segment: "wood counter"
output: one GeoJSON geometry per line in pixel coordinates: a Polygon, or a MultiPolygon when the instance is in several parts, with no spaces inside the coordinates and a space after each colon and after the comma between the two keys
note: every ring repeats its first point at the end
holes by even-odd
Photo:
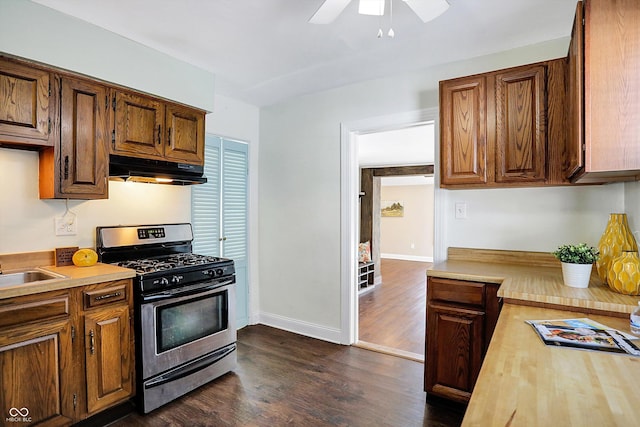
{"type": "Polygon", "coordinates": [[[629,332],[629,321],[625,319],[537,307],[521,306],[506,304],[503,308],[464,418],[462,426],[580,426],[628,426],[637,425],[640,418],[639,394],[637,390],[640,379],[640,359],[624,355],[546,346],[525,320],[532,320],[587,317],[625,332],[629,332]]]}
{"type": "Polygon", "coordinates": [[[588,288],[576,288],[564,286],[560,263],[549,254],[519,252],[515,251],[480,251],[493,254],[492,258],[483,258],[470,249],[468,253],[453,256],[455,249],[449,252],[449,260],[433,265],[427,272],[428,276],[461,280],[501,284],[498,294],[507,303],[531,305],[540,305],[568,310],[578,310],[583,312],[604,314],[627,318],[637,305],[640,297],[624,295],[613,291],[598,278],[594,267],[588,288]],[[512,257],[514,253],[520,254],[521,258],[512,257]],[[548,255],[552,259],[546,259],[543,255],[548,255]]]}
{"type": "Polygon", "coordinates": [[[571,288],[563,284],[560,263],[548,254],[522,252],[450,248],[448,261],[433,265],[427,272],[428,276],[450,279],[501,284],[497,295],[503,298],[504,304],[470,399],[462,426],[476,426],[624,426],[637,425],[640,418],[639,394],[637,388],[640,383],[640,358],[618,354],[545,346],[526,320],[537,320],[588,317],[612,328],[629,333],[629,314],[637,305],[640,297],[623,295],[610,290],[593,272],[588,288],[571,288]]]}
{"type": "Polygon", "coordinates": [[[4,299],[19,296],[29,295],[38,293],[106,282],[136,277],[135,270],[119,267],[113,265],[98,263],[94,266],[86,267],[66,266],[56,267],[52,265],[53,259],[51,252],[37,252],[22,254],[6,254],[0,255],[0,262],[5,272],[10,273],[13,269],[39,268],[59,274],[66,277],[17,285],[0,287],[0,299],[4,299]]]}

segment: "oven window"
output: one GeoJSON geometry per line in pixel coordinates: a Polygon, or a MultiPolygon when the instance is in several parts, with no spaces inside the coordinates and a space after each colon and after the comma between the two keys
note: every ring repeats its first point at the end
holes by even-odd
{"type": "Polygon", "coordinates": [[[228,291],[207,295],[156,308],[157,353],[161,353],[227,329],[228,321],[228,291]]]}

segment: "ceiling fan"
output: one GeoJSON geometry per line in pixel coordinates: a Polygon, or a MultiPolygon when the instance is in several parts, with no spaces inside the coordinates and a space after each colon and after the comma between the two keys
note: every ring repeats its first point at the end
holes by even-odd
{"type": "MultiPolygon", "coordinates": [[[[414,11],[423,22],[427,22],[435,18],[443,13],[448,9],[449,5],[448,0],[402,0],[414,11]]],[[[340,13],[344,10],[351,0],[325,0],[313,16],[309,20],[310,23],[319,24],[328,24],[334,21],[340,13]]],[[[359,14],[374,15],[383,16],[384,12],[386,0],[359,0],[359,14]]]]}

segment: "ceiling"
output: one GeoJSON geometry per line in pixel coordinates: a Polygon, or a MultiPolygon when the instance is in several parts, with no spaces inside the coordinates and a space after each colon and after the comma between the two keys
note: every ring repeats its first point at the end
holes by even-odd
{"type": "Polygon", "coordinates": [[[378,78],[569,36],[577,0],[449,0],[450,8],[435,20],[424,24],[402,0],[393,0],[393,26],[395,37],[376,38],[379,27],[386,33],[389,28],[389,16],[380,17],[357,15],[357,0],[353,0],[333,23],[325,25],[308,24],[308,20],[324,0],[31,0],[96,25],[214,73],[216,77],[216,92],[259,106],[266,106],[297,96],[333,88],[360,81],[378,78]]]}

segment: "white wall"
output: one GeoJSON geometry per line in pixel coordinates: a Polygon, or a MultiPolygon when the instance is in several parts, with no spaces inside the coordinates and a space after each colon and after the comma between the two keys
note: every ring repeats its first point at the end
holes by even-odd
{"type": "Polygon", "coordinates": [[[0,0],[0,51],[87,75],[204,109],[213,112],[215,78],[213,74],[93,25],[41,5],[24,0],[0,0]]]}
{"type": "Polygon", "coordinates": [[[40,200],[38,194],[38,154],[34,152],[0,148],[0,253],[9,253],[51,250],[57,247],[74,246],[95,248],[95,227],[122,224],[141,224],[190,221],[190,191],[189,187],[131,183],[109,182],[109,200],[79,201],[69,200],[69,208],[77,214],[78,232],[77,236],[55,236],[54,227],[54,217],[62,216],[65,211],[65,200],[40,200]]]}
{"type": "Polygon", "coordinates": [[[380,250],[382,258],[390,258],[429,262],[433,261],[434,225],[434,212],[433,208],[434,184],[414,185],[386,185],[382,184],[380,197],[381,201],[402,201],[404,206],[404,217],[380,217],[380,250]]]}
{"type": "MultiPolygon", "coordinates": [[[[260,180],[260,266],[260,298],[261,318],[275,325],[334,340],[341,328],[341,310],[340,275],[342,259],[340,252],[340,124],[364,119],[432,108],[438,106],[438,81],[445,79],[566,56],[568,38],[384,79],[369,81],[299,98],[263,109],[261,115],[260,180]]],[[[554,188],[465,192],[445,191],[440,208],[445,215],[442,232],[444,245],[473,246],[488,248],[513,247],[524,250],[552,250],[560,238],[568,240],[592,240],[601,233],[607,218],[602,216],[612,208],[624,208],[623,188],[619,186],[561,189],[554,188]],[[468,200],[470,216],[465,227],[453,222],[453,202],[460,197],[468,200]],[[504,215],[495,215],[498,207],[515,214],[504,223],[504,215]],[[581,226],[572,226],[569,218],[577,217],[581,226]],[[596,231],[585,231],[591,226],[596,231]]]]}
{"type": "Polygon", "coordinates": [[[624,184],[625,204],[625,211],[628,216],[629,225],[637,241],[640,242],[640,182],[628,182],[624,184]]]}
{"type": "Polygon", "coordinates": [[[624,184],[611,184],[599,186],[562,187],[518,189],[462,190],[445,191],[445,210],[446,247],[452,246],[493,249],[507,249],[549,252],[561,244],[585,242],[596,247],[607,223],[610,212],[625,212],[624,184]],[[467,203],[467,219],[455,219],[454,208],[457,202],[467,203]]]}

